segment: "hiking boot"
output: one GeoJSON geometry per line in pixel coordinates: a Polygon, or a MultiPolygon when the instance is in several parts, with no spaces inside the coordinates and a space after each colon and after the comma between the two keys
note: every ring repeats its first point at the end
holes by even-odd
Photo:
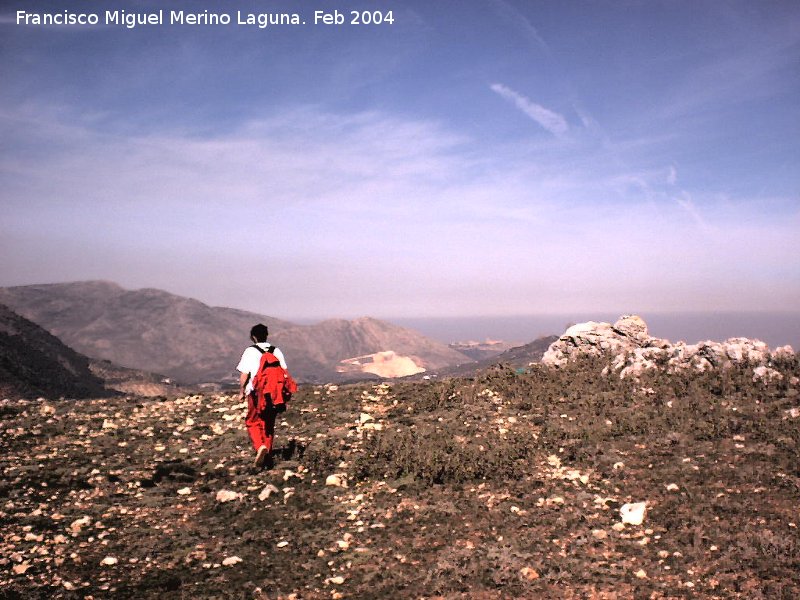
{"type": "Polygon", "coordinates": [[[270,453],[266,446],[262,445],[258,450],[257,455],[255,461],[255,467],[259,468],[263,468],[268,461],[270,457],[270,453]]]}

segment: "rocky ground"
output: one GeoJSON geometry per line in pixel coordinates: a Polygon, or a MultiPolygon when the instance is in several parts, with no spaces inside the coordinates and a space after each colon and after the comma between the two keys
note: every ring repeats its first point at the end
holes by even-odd
{"type": "Polygon", "coordinates": [[[800,465],[800,403],[796,355],[770,366],[780,375],[755,381],[752,367],[741,365],[705,373],[645,371],[637,381],[601,374],[603,363],[588,358],[558,369],[535,366],[526,371],[499,367],[476,377],[440,381],[303,387],[280,424],[273,469],[256,472],[243,424],[243,404],[227,395],[196,395],[170,400],[124,398],[56,402],[7,400],[0,402],[0,598],[148,598],[152,597],[313,598],[800,598],[800,465]]]}

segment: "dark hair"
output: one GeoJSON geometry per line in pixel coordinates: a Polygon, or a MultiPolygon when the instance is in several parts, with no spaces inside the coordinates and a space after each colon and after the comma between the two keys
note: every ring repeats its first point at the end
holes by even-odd
{"type": "Polygon", "coordinates": [[[250,335],[256,339],[256,342],[266,342],[268,335],[268,328],[266,325],[259,323],[251,328],[250,335]]]}

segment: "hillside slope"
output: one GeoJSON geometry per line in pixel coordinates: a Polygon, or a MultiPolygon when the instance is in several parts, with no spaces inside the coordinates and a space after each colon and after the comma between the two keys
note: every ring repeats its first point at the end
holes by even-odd
{"type": "Polygon", "coordinates": [[[109,360],[122,366],[165,374],[177,380],[192,383],[218,380],[228,377],[234,369],[242,348],[247,344],[250,326],[261,321],[275,329],[292,326],[287,322],[261,315],[233,309],[210,307],[198,301],[154,289],[127,290],[111,282],[90,281],[59,284],[23,286],[0,289],[0,299],[20,314],[44,327],[71,347],[91,357],[109,360]]]}
{"type": "Polygon", "coordinates": [[[90,371],[89,359],[63,344],[60,340],[32,322],[18,315],[0,303],[0,397],[36,397],[57,398],[61,397],[76,398],[97,397],[111,393],[104,389],[102,380],[90,371]]]}
{"type": "Polygon", "coordinates": [[[469,357],[451,349],[447,345],[430,339],[415,331],[372,318],[363,317],[351,321],[338,319],[325,321],[311,326],[295,327],[277,332],[270,339],[288,355],[293,357],[292,369],[299,373],[311,375],[313,380],[320,382],[339,379],[341,375],[336,372],[336,367],[341,361],[354,357],[390,350],[401,356],[409,357],[427,370],[439,369],[445,366],[473,362],[469,357]]]}
{"type": "Polygon", "coordinates": [[[559,338],[555,336],[545,336],[537,339],[527,344],[513,347],[494,356],[488,357],[471,364],[465,364],[441,369],[436,372],[436,376],[469,376],[495,365],[503,365],[514,368],[527,368],[533,363],[541,362],[543,356],[551,344],[559,338]]]}

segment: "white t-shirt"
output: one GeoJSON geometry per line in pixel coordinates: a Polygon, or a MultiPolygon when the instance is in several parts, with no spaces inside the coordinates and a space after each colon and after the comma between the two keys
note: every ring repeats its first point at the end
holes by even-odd
{"type": "MultiPolygon", "coordinates": [[[[263,353],[253,346],[249,346],[244,351],[237,367],[237,370],[242,373],[248,373],[249,377],[245,391],[248,395],[252,390],[252,381],[259,368],[261,359],[263,353]]],[[[279,361],[284,369],[288,368],[286,364],[284,356],[279,348],[274,348],[273,353],[279,361]]],[[[271,345],[267,342],[256,344],[261,349],[265,350],[271,345]]]]}

